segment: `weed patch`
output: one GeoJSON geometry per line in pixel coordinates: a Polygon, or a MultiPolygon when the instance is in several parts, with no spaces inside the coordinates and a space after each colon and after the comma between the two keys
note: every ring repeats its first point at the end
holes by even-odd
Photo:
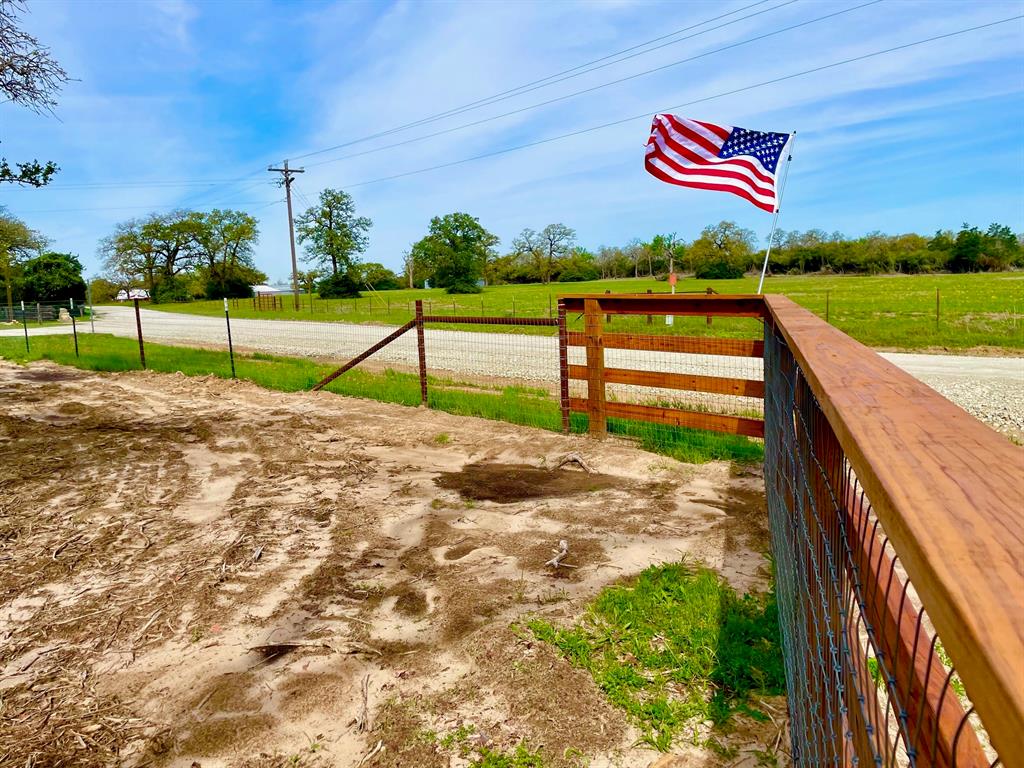
{"type": "Polygon", "coordinates": [[[571,663],[587,670],[612,702],[626,711],[644,733],[643,742],[662,751],[667,750],[677,734],[693,721],[712,720],[716,726],[724,726],[734,712],[742,711],[758,719],[765,716],[749,703],[752,694],[776,695],[785,691],[784,671],[774,594],[740,596],[713,571],[680,563],[654,566],[641,573],[633,584],[610,586],[601,592],[577,627],[559,628],[540,618],[527,623],[537,639],[554,644],[571,663]]]}

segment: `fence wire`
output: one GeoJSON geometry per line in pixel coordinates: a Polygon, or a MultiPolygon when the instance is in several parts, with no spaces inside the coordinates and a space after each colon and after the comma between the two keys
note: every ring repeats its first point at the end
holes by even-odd
{"type": "Polygon", "coordinates": [[[788,689],[794,763],[798,765],[957,766],[993,766],[998,760],[919,598],[793,354],[778,331],[767,328],[765,343],[766,398],[765,478],[788,689]]]}

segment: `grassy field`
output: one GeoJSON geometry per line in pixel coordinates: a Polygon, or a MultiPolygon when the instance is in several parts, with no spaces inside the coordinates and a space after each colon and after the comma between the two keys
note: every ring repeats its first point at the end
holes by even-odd
{"type": "MultiPolygon", "coordinates": [[[[561,414],[558,401],[545,390],[527,387],[491,385],[436,377],[428,377],[428,407],[459,415],[474,416],[560,432],[561,414]]],[[[607,431],[635,440],[643,448],[689,462],[698,463],[717,459],[753,462],[763,459],[763,445],[743,437],[610,418],[607,431]]],[[[123,371],[140,369],[137,340],[102,334],[79,335],[80,356],[75,355],[72,337],[61,335],[32,337],[30,353],[26,353],[22,337],[0,337],[0,358],[22,363],[34,360],[48,360],[93,371],[123,371]]],[[[307,359],[257,354],[235,355],[236,376],[264,387],[287,392],[307,391],[337,366],[307,359]]],[[[420,405],[419,376],[389,370],[377,373],[356,368],[336,379],[325,388],[334,393],[409,406],[420,405]]],[[[147,369],[160,372],[231,377],[230,359],[224,351],[146,343],[147,369]]],[[[571,431],[583,434],[587,429],[586,415],[572,414],[571,431]]]]}
{"type": "MultiPolygon", "coordinates": [[[[865,344],[880,348],[901,349],[947,348],[951,350],[990,347],[1012,350],[1024,348],[1024,273],[898,276],[800,276],[768,278],[765,292],[784,294],[865,344]],[[936,291],[939,299],[938,321],[936,317],[936,291]]],[[[429,314],[546,316],[554,309],[559,293],[620,293],[667,292],[667,283],[650,279],[629,279],[543,285],[505,285],[486,288],[481,295],[449,296],[440,289],[384,291],[355,300],[302,298],[301,308],[296,312],[289,297],[284,297],[285,310],[254,311],[252,300],[237,300],[231,308],[233,318],[294,319],[399,325],[413,318],[413,301],[422,299],[429,314]]],[[[616,318],[613,327],[636,332],[745,338],[760,334],[760,326],[754,321],[739,319],[716,319],[710,327],[703,318],[677,318],[672,327],[657,317],[649,326],[644,318],[616,318]]],[[[678,291],[702,291],[707,287],[728,294],[756,292],[756,277],[735,280],[701,281],[690,278],[679,281],[678,291]]],[[[185,304],[159,305],[158,309],[180,313],[223,316],[221,301],[202,301],[185,304]]],[[[548,328],[519,328],[518,332],[552,333],[548,328]]],[[[570,327],[581,328],[582,320],[570,316],[570,327]]],[[[487,330],[480,326],[463,326],[467,330],[487,330]]],[[[503,326],[491,330],[510,330],[503,326]]]]}

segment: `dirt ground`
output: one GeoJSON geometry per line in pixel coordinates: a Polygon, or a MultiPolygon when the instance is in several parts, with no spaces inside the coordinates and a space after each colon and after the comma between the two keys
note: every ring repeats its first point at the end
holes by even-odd
{"type": "Polygon", "coordinates": [[[499,423],[322,394],[280,394],[240,382],[141,373],[98,375],[45,363],[22,368],[0,361],[0,766],[461,766],[470,759],[439,747],[436,739],[472,724],[475,742],[506,751],[525,739],[558,766],[757,766],[752,754],[782,740],[784,704],[773,722],[723,737],[735,749],[731,758],[683,745],[674,759],[634,745],[638,733],[583,673],[514,624],[530,614],[572,621],[600,588],[653,564],[685,558],[714,567],[740,591],[766,588],[764,503],[757,473],[734,473],[727,464],[688,466],[614,441],[597,442],[499,423]],[[562,538],[570,542],[569,569],[545,567],[562,538]],[[580,452],[596,473],[554,465],[571,450],[580,452]]]}

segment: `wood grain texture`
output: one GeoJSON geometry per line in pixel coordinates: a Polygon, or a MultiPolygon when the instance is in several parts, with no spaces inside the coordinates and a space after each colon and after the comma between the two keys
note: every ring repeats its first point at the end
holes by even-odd
{"type": "MultiPolygon", "coordinates": [[[[762,358],[764,353],[764,343],[760,340],[728,339],[723,338],[658,335],[646,335],[619,333],[604,333],[603,338],[605,348],[731,356],[753,357],[762,358]]],[[[585,334],[580,332],[568,332],[568,342],[570,346],[585,346],[586,340],[585,334]]]]}
{"type": "MultiPolygon", "coordinates": [[[[754,437],[764,437],[764,422],[760,420],[733,416],[618,402],[606,402],[603,407],[606,417],[622,418],[680,427],[684,427],[754,437]]],[[[589,408],[588,399],[575,397],[570,399],[570,406],[573,411],[587,412],[589,408]]]]}
{"type": "Polygon", "coordinates": [[[573,294],[559,297],[569,312],[583,311],[585,301],[597,300],[602,311],[615,314],[695,316],[722,316],[764,318],[764,304],[762,296],[750,295],[722,295],[616,294],[594,296],[586,294],[573,294]]]}
{"type": "Polygon", "coordinates": [[[919,381],[783,296],[767,296],[768,320],[786,340],[936,628],[1005,765],[1024,766],[1024,498],[1024,452],[919,381]]]}
{"type": "MultiPolygon", "coordinates": [[[[659,388],[759,398],[764,396],[764,381],[690,374],[680,374],[616,368],[604,368],[604,382],[659,388]]],[[[569,365],[569,379],[585,380],[588,378],[587,366],[569,365]]]]}
{"type": "Polygon", "coordinates": [[[588,393],[587,405],[588,421],[588,430],[591,435],[601,436],[606,433],[606,417],[605,402],[606,396],[604,384],[604,350],[602,336],[602,319],[598,302],[592,299],[587,299],[584,304],[586,336],[586,346],[588,393]]]}

